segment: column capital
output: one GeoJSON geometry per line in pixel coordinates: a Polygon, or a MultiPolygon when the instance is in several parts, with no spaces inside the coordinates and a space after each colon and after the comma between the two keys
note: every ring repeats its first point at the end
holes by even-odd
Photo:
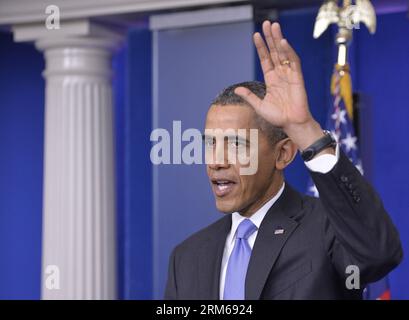
{"type": "Polygon", "coordinates": [[[36,48],[44,53],[46,64],[46,68],[43,74],[45,77],[54,76],[65,76],[76,75],[98,77],[102,80],[109,81],[111,73],[111,53],[120,47],[125,32],[117,27],[94,22],[89,19],[81,19],[77,20],[64,21],[60,29],[47,29],[45,25],[39,23],[33,24],[19,25],[13,26],[14,38],[17,42],[31,41],[35,42],[36,48]]]}
{"type": "Polygon", "coordinates": [[[91,21],[90,19],[79,19],[75,20],[67,20],[61,25],[60,29],[47,29],[44,23],[20,24],[12,27],[15,42],[28,42],[32,41],[36,43],[36,47],[40,50],[46,50],[50,48],[63,48],[70,47],[97,48],[115,50],[120,44],[125,34],[125,30],[113,26],[91,21]]]}

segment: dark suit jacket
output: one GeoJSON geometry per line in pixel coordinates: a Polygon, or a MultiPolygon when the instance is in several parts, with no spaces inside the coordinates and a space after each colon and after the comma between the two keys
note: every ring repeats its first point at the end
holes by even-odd
{"type": "MultiPolygon", "coordinates": [[[[320,199],[304,196],[295,191],[287,183],[282,195],[267,213],[261,225],[252,251],[245,282],[245,299],[361,299],[364,286],[383,277],[401,262],[403,254],[399,236],[382,204],[380,198],[345,155],[341,151],[339,161],[330,172],[325,174],[310,172],[320,194],[320,199]],[[346,289],[346,279],[350,274],[345,272],[348,265],[357,265],[360,271],[360,289],[346,289]],[[274,234],[275,229],[284,229],[284,234],[274,234]]],[[[176,247],[170,257],[168,280],[164,299],[219,299],[219,281],[221,269],[221,262],[226,238],[231,226],[231,216],[227,215],[216,222],[193,235],[176,247]]]]}

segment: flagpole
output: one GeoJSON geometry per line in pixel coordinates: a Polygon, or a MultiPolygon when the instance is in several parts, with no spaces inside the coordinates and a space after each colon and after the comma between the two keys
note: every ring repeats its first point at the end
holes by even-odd
{"type": "Polygon", "coordinates": [[[337,63],[335,64],[334,71],[331,82],[331,91],[334,96],[340,96],[345,104],[348,115],[352,120],[353,116],[352,85],[347,56],[348,54],[348,47],[352,41],[353,29],[358,28],[360,22],[364,23],[372,34],[376,29],[376,15],[373,6],[369,0],[362,0],[352,4],[352,0],[343,0],[341,8],[338,5],[338,0],[326,0],[319,10],[314,27],[314,38],[318,38],[331,24],[335,24],[339,27],[335,38],[335,42],[338,50],[337,63]]]}

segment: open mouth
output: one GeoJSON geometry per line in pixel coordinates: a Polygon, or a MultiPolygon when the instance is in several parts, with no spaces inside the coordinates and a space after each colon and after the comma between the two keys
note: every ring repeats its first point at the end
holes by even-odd
{"type": "Polygon", "coordinates": [[[236,183],[233,181],[225,179],[211,179],[213,191],[214,192],[216,196],[221,197],[225,196],[230,193],[233,189],[236,183]]]}

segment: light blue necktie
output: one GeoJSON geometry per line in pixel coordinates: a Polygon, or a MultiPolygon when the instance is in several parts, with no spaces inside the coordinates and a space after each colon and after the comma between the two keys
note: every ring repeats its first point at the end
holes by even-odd
{"type": "Polygon", "coordinates": [[[248,219],[244,219],[239,225],[237,229],[237,233],[234,247],[230,256],[227,267],[225,281],[223,300],[244,300],[245,296],[245,280],[249,261],[251,254],[251,249],[247,240],[258,228],[248,219]]]}

